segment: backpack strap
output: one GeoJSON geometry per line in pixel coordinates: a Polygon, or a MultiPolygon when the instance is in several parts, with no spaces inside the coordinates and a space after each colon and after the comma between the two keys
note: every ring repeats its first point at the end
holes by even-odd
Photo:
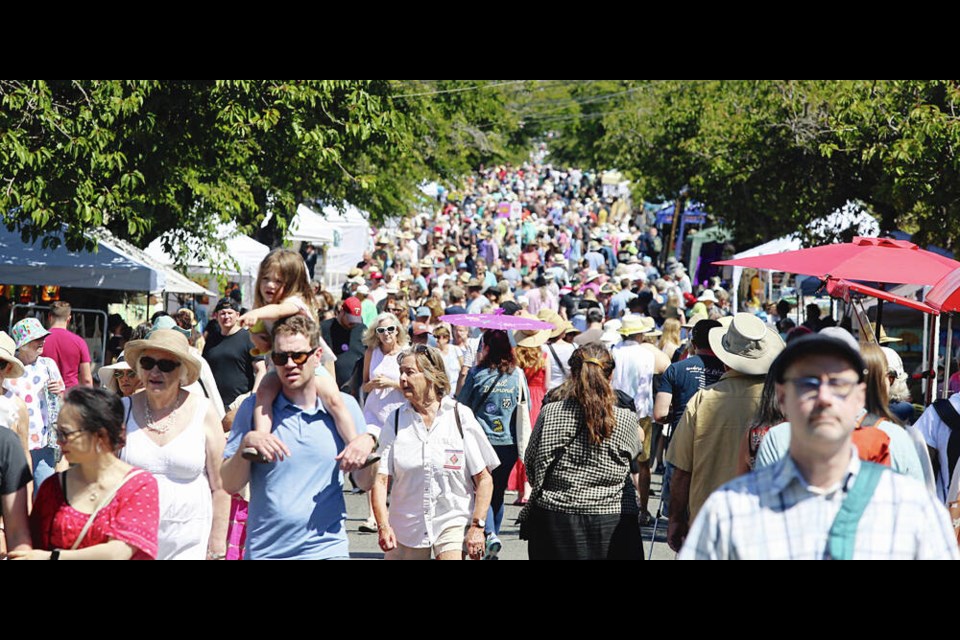
{"type": "Polygon", "coordinates": [[[960,457],[960,415],[952,404],[948,399],[941,399],[936,401],[932,405],[940,418],[951,431],[948,441],[947,450],[948,469],[947,471],[948,477],[952,477],[955,468],[960,457]]]}
{"type": "Polygon", "coordinates": [[[395,427],[395,439],[398,435],[399,412],[398,408],[395,412],[394,429],[395,427]]]}
{"type": "Polygon", "coordinates": [[[855,546],[858,524],[875,491],[883,472],[884,466],[862,461],[861,467],[852,487],[848,490],[844,498],[840,509],[830,529],[828,541],[828,553],[830,558],[837,560],[847,560],[852,559],[855,546]]]}
{"type": "Polygon", "coordinates": [[[455,419],[456,423],[461,439],[465,438],[464,437],[464,433],[462,425],[461,418],[459,412],[459,402],[456,402],[454,407],[455,419]]]}

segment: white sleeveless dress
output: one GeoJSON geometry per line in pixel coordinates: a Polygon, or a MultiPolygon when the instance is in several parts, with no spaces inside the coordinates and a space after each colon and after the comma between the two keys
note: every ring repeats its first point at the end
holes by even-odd
{"type": "Polygon", "coordinates": [[[146,470],[153,474],[158,483],[160,515],[157,560],[180,559],[205,560],[213,515],[212,496],[206,470],[206,450],[204,421],[209,401],[204,398],[197,398],[197,408],[188,426],[171,441],[161,447],[149,438],[129,410],[130,398],[123,398],[124,410],[127,414],[125,447],[121,452],[121,459],[132,465],[146,470]]]}
{"type": "MultiPolygon", "coordinates": [[[[385,419],[392,411],[405,403],[406,399],[402,392],[396,388],[388,389],[374,389],[367,395],[363,410],[364,417],[367,424],[383,427],[385,419]]],[[[402,349],[389,356],[385,356],[379,346],[372,350],[370,366],[370,381],[380,374],[398,382],[400,377],[399,364],[397,358],[402,349]]]]}

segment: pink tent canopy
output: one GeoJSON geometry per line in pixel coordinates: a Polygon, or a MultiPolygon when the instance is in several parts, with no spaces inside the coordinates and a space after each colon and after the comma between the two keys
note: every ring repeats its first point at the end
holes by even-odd
{"type": "Polygon", "coordinates": [[[960,262],[920,248],[913,243],[886,238],[858,237],[850,243],[840,243],[768,255],[714,262],[714,264],[776,270],[826,279],[830,277],[853,280],[899,284],[933,285],[951,272],[960,268],[960,262]]]}
{"type": "Polygon", "coordinates": [[[928,304],[932,307],[944,313],[954,312],[960,310],[960,269],[957,269],[947,274],[938,282],[933,287],[927,294],[925,298],[928,304]]]}

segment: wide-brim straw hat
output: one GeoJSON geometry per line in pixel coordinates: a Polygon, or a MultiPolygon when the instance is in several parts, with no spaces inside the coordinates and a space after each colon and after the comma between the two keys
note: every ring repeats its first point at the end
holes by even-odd
{"type": "MultiPolygon", "coordinates": [[[[517,330],[514,334],[517,346],[528,347],[539,347],[546,343],[550,338],[552,334],[552,329],[543,329],[539,330],[517,330]]],[[[518,317],[522,317],[535,320],[537,317],[524,311],[521,311],[514,315],[518,317]]]]}
{"type": "Polygon", "coordinates": [[[16,348],[16,344],[13,339],[6,332],[0,331],[0,360],[11,364],[11,367],[5,371],[4,378],[18,378],[24,375],[24,367],[21,361],[15,357],[16,348]]]}
{"type": "Polygon", "coordinates": [[[700,321],[708,319],[708,315],[703,313],[695,313],[681,326],[684,328],[691,329],[700,321]]]}
{"type": "Polygon", "coordinates": [[[708,336],[710,347],[716,357],[731,369],[747,375],[765,375],[773,362],[786,345],[776,332],[772,330],[758,317],[749,313],[737,313],[730,323],[729,328],[717,327],[711,330],[708,336]]]}
{"type": "MultiPolygon", "coordinates": [[[[114,375],[117,370],[133,370],[124,358],[112,364],[101,366],[98,372],[101,382],[101,386],[117,394],[120,394],[119,386],[114,375]]],[[[121,358],[124,356],[121,353],[121,358]]]]}
{"type": "Polygon", "coordinates": [[[639,334],[645,334],[654,330],[655,326],[655,322],[652,318],[635,314],[628,314],[622,317],[622,323],[618,331],[622,335],[627,336],[639,334]]]}
{"type": "MultiPolygon", "coordinates": [[[[880,334],[878,342],[881,345],[890,343],[895,342],[901,342],[903,338],[896,337],[892,337],[887,335],[883,326],[881,324],[880,329],[880,334]]],[[[875,336],[876,328],[875,323],[870,323],[870,330],[871,334],[875,336]]],[[[861,340],[861,342],[865,342],[868,340],[861,340]]]]}
{"type": "Polygon", "coordinates": [[[194,383],[199,377],[201,369],[201,363],[191,352],[186,338],[180,332],[170,329],[159,329],[152,332],[147,339],[135,340],[127,343],[124,349],[124,358],[127,363],[132,363],[136,367],[142,353],[147,350],[159,350],[169,353],[181,362],[186,374],[184,386],[194,383]]]}
{"type": "Polygon", "coordinates": [[[550,339],[555,338],[564,334],[566,329],[566,322],[557,312],[550,309],[541,309],[538,313],[536,317],[540,320],[554,325],[554,329],[550,333],[550,339]]]}

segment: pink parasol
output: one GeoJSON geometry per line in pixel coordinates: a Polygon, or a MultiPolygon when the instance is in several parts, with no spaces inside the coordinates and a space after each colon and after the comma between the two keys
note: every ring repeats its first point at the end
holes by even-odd
{"type": "Polygon", "coordinates": [[[527,330],[556,329],[554,325],[548,322],[521,317],[502,314],[502,309],[501,313],[487,314],[452,314],[441,316],[440,320],[454,325],[485,329],[510,330],[527,330]]]}

